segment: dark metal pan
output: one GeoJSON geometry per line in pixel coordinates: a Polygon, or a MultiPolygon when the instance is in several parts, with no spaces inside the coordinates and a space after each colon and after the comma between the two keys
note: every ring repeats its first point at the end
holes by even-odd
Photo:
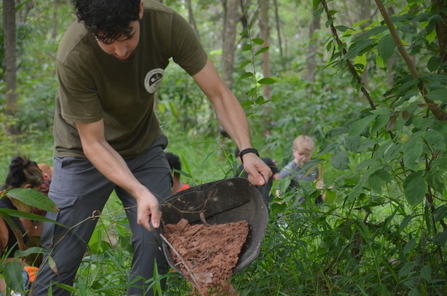
{"type": "MultiPolygon", "coordinates": [[[[161,207],[162,217],[164,224],[176,224],[183,218],[189,221],[190,224],[202,224],[201,214],[208,224],[221,224],[246,220],[249,226],[249,232],[247,240],[242,249],[237,263],[233,270],[233,274],[237,273],[250,264],[259,255],[267,226],[268,222],[268,211],[257,188],[244,178],[231,178],[212,182],[196,186],[190,188],[179,192],[169,197],[161,207]]],[[[162,239],[162,248],[166,258],[171,267],[182,275],[180,268],[176,266],[172,258],[168,245],[162,239]]]]}

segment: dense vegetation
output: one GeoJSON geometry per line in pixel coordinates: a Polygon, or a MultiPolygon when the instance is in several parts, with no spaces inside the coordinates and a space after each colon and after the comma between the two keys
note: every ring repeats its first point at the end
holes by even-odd
{"type": "MultiPolygon", "coordinates": [[[[239,37],[249,36],[237,50],[233,90],[243,104],[251,125],[254,145],[266,156],[276,159],[280,168],[291,159],[291,143],[296,136],[303,133],[314,137],[318,148],[313,159],[306,167],[324,167],[327,198],[323,205],[316,206],[310,201],[320,193],[313,184],[303,181],[300,192],[309,201],[299,208],[293,206],[286,179],[277,184],[285,193],[280,200],[272,200],[269,225],[260,257],[233,278],[233,284],[245,295],[447,295],[446,241],[447,243],[445,172],[447,162],[446,91],[446,33],[442,29],[446,24],[447,10],[442,1],[387,1],[384,8],[381,1],[343,1],[329,2],[316,0],[313,4],[279,0],[281,31],[288,47],[281,54],[279,34],[272,34],[269,51],[274,82],[270,101],[262,98],[262,55],[254,55],[262,47],[256,22],[239,37]],[[366,5],[371,12],[367,18],[350,20],[350,8],[366,5]],[[314,57],[316,66],[314,81],[306,80],[306,63],[314,57]],[[322,28],[308,37],[308,29],[313,17],[321,18],[322,28]],[[316,49],[312,58],[306,50],[312,43],[316,49]]],[[[12,155],[23,154],[37,161],[50,163],[52,156],[51,130],[54,94],[57,86],[54,67],[56,48],[64,29],[74,19],[69,2],[60,2],[55,11],[51,1],[43,0],[32,8],[25,22],[18,24],[18,114],[8,118],[0,108],[0,159],[2,180],[12,155]],[[18,124],[21,134],[13,136],[6,134],[6,125],[18,124]],[[48,31],[56,21],[57,35],[48,31]]],[[[235,147],[228,139],[219,136],[219,126],[206,99],[190,78],[174,65],[170,65],[160,91],[157,114],[170,141],[168,150],[182,156],[184,174],[181,179],[194,185],[233,176],[234,158],[232,154],[235,147]]],[[[116,199],[112,196],[93,236],[74,288],[75,295],[123,295],[131,254],[128,225],[116,199]]],[[[222,11],[216,2],[199,1],[193,6],[200,36],[211,57],[219,67],[221,55],[219,28],[222,11]]],[[[168,290],[163,295],[187,295],[190,289],[185,280],[174,273],[168,275],[168,290]]],[[[183,2],[164,1],[187,16],[183,2]]],[[[244,2],[250,16],[255,15],[257,4],[244,2]]],[[[5,89],[3,66],[0,73],[0,89],[5,89]]],[[[5,99],[3,92],[0,96],[1,107],[5,99]]],[[[5,56],[0,51],[0,62],[5,56]]]]}

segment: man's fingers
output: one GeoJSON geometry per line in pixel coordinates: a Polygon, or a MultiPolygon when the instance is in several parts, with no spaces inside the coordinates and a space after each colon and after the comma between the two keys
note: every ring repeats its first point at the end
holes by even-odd
{"type": "Polygon", "coordinates": [[[158,228],[160,225],[161,216],[161,212],[158,210],[156,210],[154,214],[151,215],[151,221],[154,228],[158,228]]]}

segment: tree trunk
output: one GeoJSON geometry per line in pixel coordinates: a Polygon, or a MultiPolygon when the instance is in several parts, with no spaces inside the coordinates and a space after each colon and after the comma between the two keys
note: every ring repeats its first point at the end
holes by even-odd
{"type": "Polygon", "coordinates": [[[316,62],[317,46],[318,40],[314,36],[315,31],[319,30],[320,28],[320,17],[319,15],[317,19],[314,14],[312,10],[312,15],[313,15],[311,24],[309,28],[309,39],[310,41],[307,54],[306,71],[306,80],[312,84],[315,82],[316,62]]]}
{"type": "Polygon", "coordinates": [[[237,25],[239,18],[238,8],[239,6],[239,0],[229,0],[225,2],[226,6],[225,10],[226,12],[224,22],[223,41],[222,74],[222,78],[226,86],[231,90],[233,86],[233,76],[234,64],[236,32],[237,25]]]}
{"type": "Polygon", "coordinates": [[[54,0],[53,7],[53,21],[52,36],[53,42],[55,42],[57,37],[58,31],[58,17],[57,13],[60,0],[54,0]]]}
{"type": "MultiPolygon", "coordinates": [[[[261,37],[264,41],[263,46],[268,47],[269,43],[270,32],[268,11],[269,9],[269,0],[259,0],[261,9],[261,16],[259,21],[260,23],[261,37]]],[[[263,62],[262,66],[263,70],[263,77],[268,78],[266,77],[271,77],[271,71],[270,58],[269,51],[265,51],[263,54],[263,62]]],[[[266,100],[271,100],[271,85],[263,85],[263,93],[266,100]]]]}
{"type": "Polygon", "coordinates": [[[200,40],[200,38],[199,33],[196,22],[194,17],[194,13],[193,13],[191,0],[186,0],[186,3],[188,11],[188,20],[189,24],[193,27],[196,33],[200,40]]]}
{"type": "MultiPolygon", "coordinates": [[[[237,24],[239,20],[239,16],[238,9],[240,2],[239,0],[230,0],[226,1],[221,1],[225,12],[224,16],[223,25],[223,42],[222,47],[223,51],[222,58],[222,79],[225,85],[231,90],[233,86],[233,82],[234,60],[236,45],[235,41],[236,39],[236,32],[237,24]]],[[[221,126],[219,132],[222,137],[230,137],[221,126]]],[[[219,141],[220,147],[226,147],[224,141],[219,141]]],[[[230,151],[227,152],[231,153],[230,151]]]]}
{"type": "MultiPolygon", "coordinates": [[[[372,13],[371,12],[371,0],[359,0],[360,12],[360,20],[365,20],[371,18],[372,13]]],[[[369,80],[368,69],[368,65],[366,62],[362,75],[362,81],[364,85],[365,88],[368,89],[369,80]]],[[[362,24],[360,28],[364,29],[371,23],[371,19],[369,21],[362,24]]]]}
{"type": "MultiPolygon", "coordinates": [[[[438,39],[439,46],[440,50],[440,56],[441,60],[440,65],[443,65],[447,59],[447,28],[446,26],[447,22],[447,18],[443,12],[439,15],[443,18],[444,22],[445,23],[436,23],[436,28],[438,39]]],[[[438,0],[432,0],[433,7],[434,6],[438,6],[439,10],[440,10],[446,7],[444,3],[444,1],[438,0]]],[[[447,69],[444,69],[444,72],[447,72],[447,69]]]]}
{"type": "MultiPolygon", "coordinates": [[[[4,40],[6,67],[6,103],[5,114],[8,116],[13,116],[17,114],[16,74],[17,69],[16,62],[16,35],[15,12],[15,4],[14,0],[3,0],[3,18],[4,40]]],[[[18,127],[14,124],[12,125],[7,125],[7,131],[14,136],[18,134],[18,127]]]]}
{"type": "Polygon", "coordinates": [[[278,46],[280,54],[281,60],[281,64],[284,69],[284,67],[285,65],[283,60],[284,56],[282,41],[281,30],[279,12],[279,8],[278,1],[276,0],[274,0],[275,14],[275,20],[276,28],[278,39],[278,46]]]}
{"type": "MultiPolygon", "coordinates": [[[[259,21],[260,25],[261,36],[264,41],[263,46],[265,47],[269,47],[270,36],[269,17],[269,0],[259,0],[260,9],[261,9],[260,17],[259,21]]],[[[268,50],[263,53],[263,62],[262,66],[263,72],[263,77],[266,78],[271,77],[271,70],[269,50],[268,50]]],[[[263,85],[263,95],[266,101],[271,100],[271,86],[271,84],[263,85]]],[[[271,134],[270,127],[270,121],[266,115],[264,121],[263,135],[265,136],[271,134]]],[[[263,104],[263,112],[268,115],[271,111],[271,107],[267,104],[263,104]]]]}

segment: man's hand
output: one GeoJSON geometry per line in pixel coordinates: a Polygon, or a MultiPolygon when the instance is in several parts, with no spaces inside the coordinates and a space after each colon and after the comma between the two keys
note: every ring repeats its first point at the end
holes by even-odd
{"type": "Polygon", "coordinates": [[[149,232],[151,229],[149,222],[151,220],[153,227],[157,228],[160,226],[161,214],[162,214],[159,210],[159,204],[157,198],[151,193],[147,189],[147,192],[141,197],[136,198],[137,202],[137,223],[145,227],[149,232]]]}
{"type": "Polygon", "coordinates": [[[272,175],[272,171],[256,154],[252,153],[248,153],[243,156],[243,162],[245,171],[248,173],[248,180],[254,185],[258,186],[262,186],[266,184],[269,179],[272,175]]]}

